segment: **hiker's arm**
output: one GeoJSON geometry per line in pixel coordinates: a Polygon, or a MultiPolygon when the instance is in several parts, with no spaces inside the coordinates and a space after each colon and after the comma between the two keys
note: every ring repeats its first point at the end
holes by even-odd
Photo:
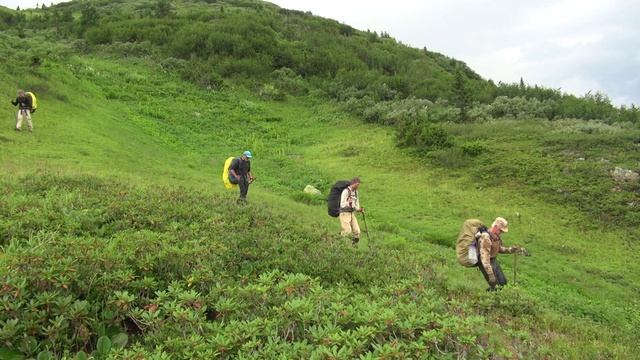
{"type": "Polygon", "coordinates": [[[362,211],[364,210],[360,207],[359,198],[359,192],[356,192],[356,199],[354,209],[357,211],[362,211]]]}
{"type": "Polygon", "coordinates": [[[238,170],[238,162],[235,158],[231,161],[231,165],[229,165],[229,174],[233,175],[234,178],[238,179],[239,177],[237,172],[235,171],[238,170]]]}
{"type": "Polygon", "coordinates": [[[512,254],[515,253],[521,253],[524,249],[518,246],[513,246],[507,247],[501,246],[499,252],[502,253],[512,254]]]}
{"type": "Polygon", "coordinates": [[[516,246],[512,246],[508,247],[500,246],[499,253],[505,253],[509,254],[517,252],[520,248],[516,246]]]}
{"type": "Polygon", "coordinates": [[[497,282],[490,262],[491,246],[491,241],[490,237],[488,233],[482,233],[480,236],[479,245],[481,265],[485,270],[489,278],[489,282],[492,287],[495,286],[497,282]]]}
{"type": "Polygon", "coordinates": [[[229,168],[229,173],[233,176],[237,178],[238,177],[236,172],[233,168],[233,166],[232,164],[229,168]]]}
{"type": "Polygon", "coordinates": [[[17,98],[16,98],[15,102],[13,99],[11,102],[13,106],[14,104],[14,106],[18,105],[19,101],[17,98]]]}

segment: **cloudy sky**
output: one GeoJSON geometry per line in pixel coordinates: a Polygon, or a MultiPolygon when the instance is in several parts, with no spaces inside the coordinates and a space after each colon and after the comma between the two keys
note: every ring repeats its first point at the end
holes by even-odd
{"type": "MultiPolygon", "coordinates": [[[[385,31],[398,40],[410,46],[436,51],[463,61],[482,76],[495,81],[516,82],[522,77],[527,84],[537,84],[575,94],[582,95],[591,90],[606,93],[615,104],[640,104],[640,23],[637,19],[640,12],[640,0],[398,0],[394,1],[358,0],[270,0],[281,7],[309,11],[316,15],[332,18],[362,30],[385,31]]],[[[34,6],[37,0],[0,0],[0,4],[14,8],[18,5],[22,7],[34,6]]]]}

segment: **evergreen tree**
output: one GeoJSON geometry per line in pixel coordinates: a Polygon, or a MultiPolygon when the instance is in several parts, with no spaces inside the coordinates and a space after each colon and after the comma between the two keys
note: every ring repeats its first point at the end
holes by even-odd
{"type": "Polygon", "coordinates": [[[453,84],[453,101],[456,106],[460,109],[460,114],[459,121],[463,122],[468,120],[468,110],[471,106],[472,102],[471,93],[461,70],[458,68],[456,71],[453,84]]]}
{"type": "Polygon", "coordinates": [[[62,15],[61,21],[64,22],[72,22],[73,20],[73,14],[71,10],[72,9],[65,9],[62,15]]]}
{"type": "Polygon", "coordinates": [[[161,18],[168,17],[172,14],[173,8],[171,1],[172,0],[158,0],[155,5],[154,11],[156,16],[161,18]]]}
{"type": "Polygon", "coordinates": [[[89,26],[96,25],[98,21],[99,17],[99,15],[97,9],[91,4],[87,4],[82,8],[81,13],[81,18],[80,22],[83,27],[87,27],[89,26]]]}

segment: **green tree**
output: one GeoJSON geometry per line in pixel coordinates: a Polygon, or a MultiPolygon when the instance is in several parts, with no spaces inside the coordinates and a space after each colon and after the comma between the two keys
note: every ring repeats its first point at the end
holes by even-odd
{"type": "Polygon", "coordinates": [[[471,106],[472,102],[471,93],[464,77],[461,70],[459,68],[455,74],[453,85],[453,101],[456,107],[460,109],[459,121],[463,122],[468,120],[468,111],[471,106]]]}
{"type": "Polygon", "coordinates": [[[67,9],[63,11],[61,21],[64,22],[72,22],[73,20],[73,13],[71,9],[67,9]]]}
{"type": "Polygon", "coordinates": [[[157,1],[154,7],[154,11],[156,16],[161,18],[170,17],[172,14],[173,10],[173,6],[171,0],[157,0],[157,1]]]}
{"type": "Polygon", "coordinates": [[[97,10],[93,4],[87,4],[82,8],[81,13],[81,18],[80,22],[84,29],[85,28],[91,26],[96,25],[99,19],[99,15],[97,10]]]}

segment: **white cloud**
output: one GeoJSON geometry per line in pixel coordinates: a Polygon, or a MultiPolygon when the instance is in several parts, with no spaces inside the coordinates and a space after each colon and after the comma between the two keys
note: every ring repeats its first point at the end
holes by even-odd
{"type": "Polygon", "coordinates": [[[600,33],[588,33],[586,34],[579,34],[566,36],[562,36],[552,40],[553,43],[560,47],[566,48],[570,48],[580,46],[587,46],[595,44],[603,40],[604,36],[600,33]]]}
{"type": "MultiPolygon", "coordinates": [[[[48,6],[51,4],[56,4],[62,2],[62,0],[53,0],[55,1],[47,0],[0,0],[0,5],[10,8],[14,9],[19,6],[21,9],[34,8],[38,5],[44,4],[48,6]]],[[[65,2],[69,0],[64,0],[65,2]]]]}
{"type": "Polygon", "coordinates": [[[554,32],[563,31],[593,23],[593,21],[601,18],[605,18],[614,7],[615,1],[591,0],[563,0],[559,1],[546,1],[550,4],[546,5],[541,1],[538,6],[534,6],[523,20],[521,29],[527,31],[554,32]]]}
{"type": "Polygon", "coordinates": [[[590,89],[598,89],[602,86],[596,81],[592,79],[586,78],[579,76],[574,76],[560,80],[561,87],[563,91],[579,95],[583,95],[590,91],[595,92],[590,89]],[[585,91],[585,89],[589,89],[590,90],[585,91]]]}
{"type": "Polygon", "coordinates": [[[494,58],[499,62],[503,64],[516,64],[522,60],[522,49],[518,47],[511,47],[505,48],[499,50],[495,53],[496,55],[494,58]]]}

